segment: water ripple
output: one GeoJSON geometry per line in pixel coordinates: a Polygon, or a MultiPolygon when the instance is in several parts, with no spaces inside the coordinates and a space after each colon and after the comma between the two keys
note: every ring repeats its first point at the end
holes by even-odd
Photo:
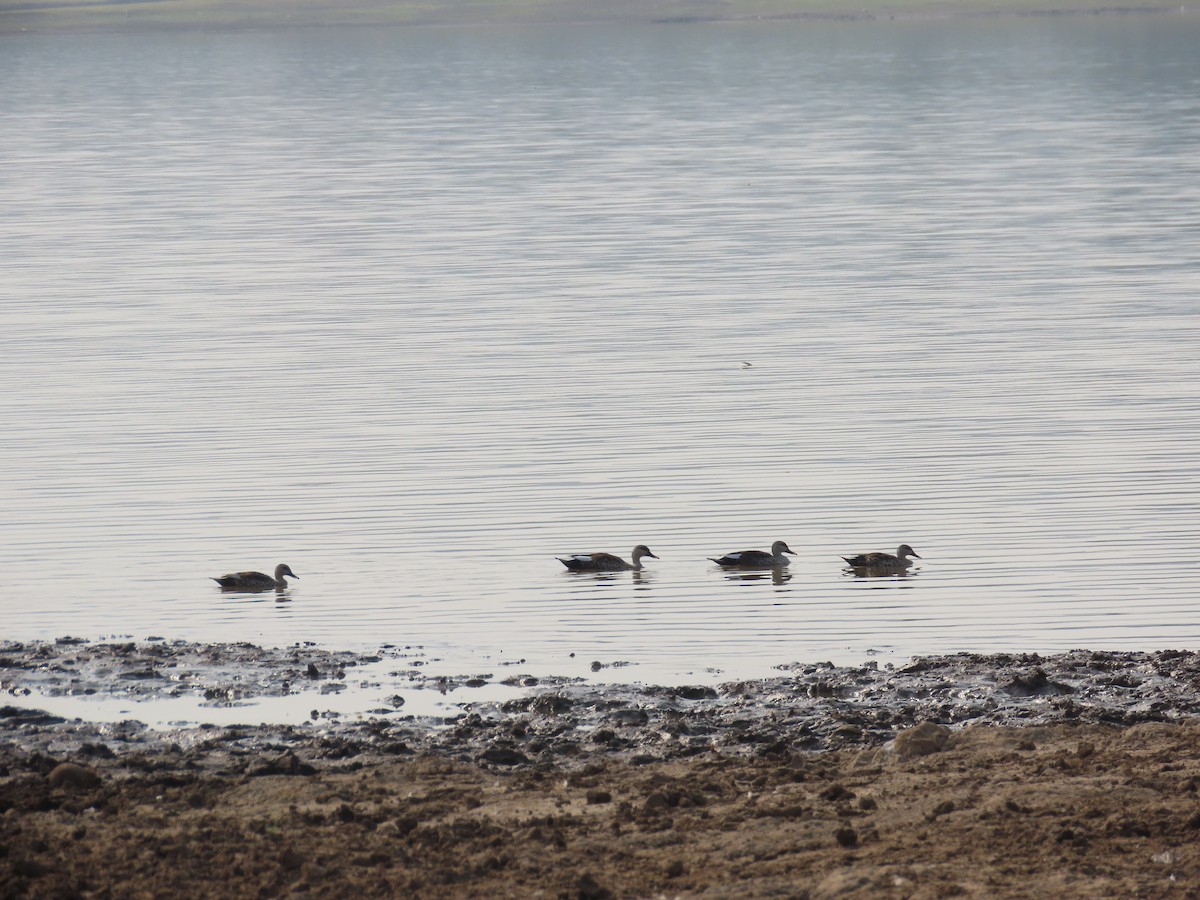
{"type": "Polygon", "coordinates": [[[1194,585],[1200,529],[1197,272],[1200,130],[1195,24],[1126,18],[1117,23],[991,23],[438,33],[107,36],[14,40],[0,63],[9,102],[0,112],[6,270],[0,379],[3,614],[8,637],[119,634],[290,642],[430,644],[451,664],[491,653],[586,669],[592,658],[636,662],[635,677],[758,672],[778,662],[931,652],[1189,646],[1200,640],[1194,585]],[[556,553],[628,549],[644,541],[661,557],[642,572],[590,578],[560,571],[556,553]],[[302,577],[284,596],[221,596],[209,575],[285,561],[302,577]],[[925,556],[907,578],[858,579],[841,570],[841,555],[904,542],[925,556]],[[730,575],[706,557],[784,539],[800,552],[785,574],[730,575]]]}

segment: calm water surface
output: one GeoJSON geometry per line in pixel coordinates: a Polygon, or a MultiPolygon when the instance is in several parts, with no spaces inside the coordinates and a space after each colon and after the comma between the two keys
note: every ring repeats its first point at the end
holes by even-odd
{"type": "Polygon", "coordinates": [[[425,646],[450,671],[508,662],[586,676],[591,660],[632,663],[598,677],[640,680],[751,676],[790,661],[892,659],[927,652],[1200,647],[1200,26],[1194,16],[1114,19],[610,29],[309,31],[237,35],[16,37],[0,45],[0,266],[0,552],[3,637],[113,636],[425,646]],[[730,577],[705,558],[781,539],[799,553],[783,577],[730,577]],[[860,580],[842,572],[840,555],[904,543],[925,557],[908,579],[860,580]],[[662,558],[639,575],[572,576],[554,555],[603,549],[624,555],[644,541],[662,558]],[[302,577],[284,597],[221,594],[208,576],[285,561],[302,577]]]}

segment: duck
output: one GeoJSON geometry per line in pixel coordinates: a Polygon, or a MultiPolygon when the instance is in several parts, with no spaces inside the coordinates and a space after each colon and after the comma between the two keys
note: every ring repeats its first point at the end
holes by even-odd
{"type": "Polygon", "coordinates": [[[782,554],[795,554],[783,540],[773,542],[770,553],[759,550],[749,550],[729,553],[718,559],[710,558],[714,562],[721,566],[735,568],[772,568],[786,566],[791,562],[782,554]]]}
{"type": "Polygon", "coordinates": [[[643,567],[640,561],[645,557],[659,559],[646,545],[640,544],[632,549],[632,564],[612,554],[604,553],[574,554],[566,558],[558,558],[570,571],[588,571],[595,572],[624,571],[629,570],[640,571],[643,567]]]}
{"type": "Polygon", "coordinates": [[[902,571],[912,564],[907,557],[921,558],[909,544],[900,544],[895,555],[876,551],[843,558],[851,568],[885,572],[902,571]]]}
{"type": "Polygon", "coordinates": [[[262,591],[273,589],[282,590],[288,587],[285,577],[300,578],[290,568],[287,564],[282,563],[275,567],[274,577],[255,571],[249,571],[227,574],[213,578],[223,590],[262,591]]]}

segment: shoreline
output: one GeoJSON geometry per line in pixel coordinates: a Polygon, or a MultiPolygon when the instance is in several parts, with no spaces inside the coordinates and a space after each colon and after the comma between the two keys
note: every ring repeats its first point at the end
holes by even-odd
{"type": "MultiPolygon", "coordinates": [[[[1185,650],[1143,652],[1076,650],[1055,655],[966,653],[915,657],[901,664],[870,662],[845,667],[826,662],[778,664],[776,676],[708,684],[661,684],[528,674],[516,660],[491,673],[428,674],[422,647],[383,645],[376,650],[332,650],[304,644],[269,649],[248,643],[201,643],[155,639],[111,642],[64,638],[54,641],[0,641],[0,707],[0,739],[31,750],[97,740],[116,724],[147,746],[194,741],[187,736],[228,728],[301,743],[323,733],[353,740],[404,742],[425,753],[442,754],[473,746],[477,755],[491,745],[512,748],[524,763],[560,763],[571,758],[652,756],[667,759],[766,743],[801,752],[885,745],[899,731],[926,720],[950,727],[1048,725],[1075,723],[1125,726],[1200,720],[1200,652],[1185,650]],[[272,715],[281,700],[305,712],[302,722],[272,715]],[[47,713],[61,699],[76,715],[47,713]],[[12,723],[27,721],[39,726],[27,735],[12,723]],[[171,705],[172,721],[157,715],[158,705],[171,705]]],[[[622,667],[594,662],[595,677],[617,676],[622,667]]]]}
{"type": "Polygon", "coordinates": [[[246,644],[0,643],[0,894],[7,896],[344,896],[350,889],[367,897],[824,897],[1173,896],[1200,885],[1200,755],[1200,652],[959,655],[919,658],[902,667],[797,665],[772,678],[693,687],[581,683],[581,679],[538,679],[504,702],[466,700],[449,716],[404,715],[403,707],[351,721],[319,717],[303,725],[203,725],[154,730],[136,721],[90,722],[37,712],[38,691],[112,689],[133,683],[143,695],[182,690],[219,697],[237,683],[243,699],[283,689],[319,699],[321,686],[372,657],[298,646],[269,652],[246,644]]]}

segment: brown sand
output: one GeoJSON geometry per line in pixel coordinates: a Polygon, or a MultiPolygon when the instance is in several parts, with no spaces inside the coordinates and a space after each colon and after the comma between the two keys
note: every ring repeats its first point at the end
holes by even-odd
{"type": "Polygon", "coordinates": [[[931,727],[925,741],[815,753],[765,752],[750,758],[712,753],[639,765],[627,760],[592,761],[574,768],[387,754],[311,765],[286,750],[237,765],[178,751],[76,760],[100,777],[49,777],[60,759],[0,750],[0,896],[7,897],[711,897],[1183,897],[1200,895],[1200,725],[1151,723],[1127,727],[1066,723],[1043,727],[931,727]]]}

